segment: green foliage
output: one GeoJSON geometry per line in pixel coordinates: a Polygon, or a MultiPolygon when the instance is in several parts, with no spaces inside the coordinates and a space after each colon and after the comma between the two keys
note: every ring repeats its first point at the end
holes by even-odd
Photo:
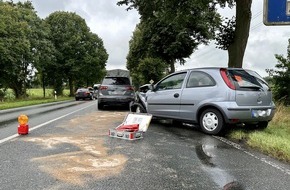
{"type": "Polygon", "coordinates": [[[276,104],[277,107],[275,115],[273,119],[270,123],[268,128],[262,131],[253,130],[245,129],[236,130],[236,129],[232,130],[228,135],[230,138],[244,142],[251,147],[259,150],[264,153],[283,161],[290,162],[290,141],[289,137],[290,133],[290,108],[286,107],[281,104],[276,104]]]}
{"type": "Polygon", "coordinates": [[[145,84],[149,83],[150,80],[152,80],[156,82],[160,80],[164,75],[165,68],[167,68],[167,66],[165,62],[158,58],[151,58],[147,57],[143,59],[141,59],[137,69],[140,74],[141,84],[145,84]]]}
{"type": "Polygon", "coordinates": [[[50,39],[56,48],[56,63],[50,73],[53,79],[52,84],[59,95],[62,91],[63,87],[63,82],[69,82],[70,94],[73,95],[75,85],[92,85],[95,81],[99,81],[103,75],[106,62],[108,58],[108,55],[104,47],[101,39],[95,34],[91,33],[85,22],[85,20],[75,13],[59,11],[51,14],[45,19],[50,28],[51,34],[50,39]]]}
{"type": "Polygon", "coordinates": [[[290,92],[290,39],[288,40],[289,44],[287,50],[287,54],[288,54],[286,58],[283,57],[283,55],[278,55],[276,54],[275,56],[278,61],[278,62],[275,66],[276,69],[270,69],[266,70],[268,74],[272,77],[273,89],[272,87],[274,97],[277,101],[281,101],[289,105],[290,101],[290,96],[289,98],[290,92]]]}
{"type": "Polygon", "coordinates": [[[154,0],[149,2],[144,0],[139,1],[131,0],[124,0],[117,3],[119,5],[127,5],[129,9],[136,8],[141,16],[141,21],[142,27],[139,28],[142,32],[141,38],[139,38],[141,49],[147,57],[155,57],[160,58],[166,62],[171,68],[171,72],[175,71],[174,65],[175,61],[179,61],[180,64],[184,64],[185,60],[184,59],[190,56],[200,43],[207,44],[210,39],[213,39],[215,30],[220,22],[220,16],[216,10],[214,1],[210,0],[188,0],[184,1],[176,0],[154,0]]]}
{"type": "Polygon", "coordinates": [[[235,18],[234,16],[232,19],[225,18],[225,20],[224,24],[221,24],[218,29],[218,32],[215,38],[216,42],[217,48],[224,50],[228,50],[229,46],[233,43],[234,39],[234,34],[236,25],[235,18]]]}
{"type": "Polygon", "coordinates": [[[36,59],[34,55],[37,42],[39,38],[38,34],[38,30],[41,30],[40,26],[42,21],[36,14],[32,6],[31,2],[28,1],[23,3],[20,2],[16,4],[12,2],[5,2],[1,1],[0,4],[0,55],[1,53],[0,61],[0,65],[1,69],[0,74],[0,83],[6,88],[8,87],[13,89],[16,97],[22,97],[26,96],[25,91],[29,82],[31,81],[33,69],[33,64],[36,59]]]}

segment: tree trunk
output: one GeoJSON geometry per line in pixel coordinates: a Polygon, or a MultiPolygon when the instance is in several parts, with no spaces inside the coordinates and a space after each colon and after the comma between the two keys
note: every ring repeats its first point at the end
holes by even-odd
{"type": "Polygon", "coordinates": [[[229,60],[228,63],[228,67],[236,67],[241,68],[243,64],[243,59],[248,40],[250,27],[251,17],[251,8],[252,0],[236,0],[236,27],[234,35],[234,39],[233,43],[229,46],[228,51],[229,60]]]}
{"type": "Polygon", "coordinates": [[[73,97],[74,95],[74,88],[73,81],[71,77],[69,77],[69,82],[70,96],[73,97]]]}
{"type": "Polygon", "coordinates": [[[170,61],[170,73],[174,73],[175,71],[175,66],[174,61],[170,61]]]}

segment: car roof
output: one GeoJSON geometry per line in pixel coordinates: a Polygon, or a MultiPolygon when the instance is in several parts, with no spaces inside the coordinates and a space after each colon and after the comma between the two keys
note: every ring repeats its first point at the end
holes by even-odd
{"type": "Polygon", "coordinates": [[[249,71],[247,70],[252,71],[249,69],[238,68],[222,67],[199,67],[195,68],[190,68],[182,70],[180,70],[173,73],[175,73],[186,72],[194,70],[218,70],[222,69],[233,70],[242,70],[249,71]]]}

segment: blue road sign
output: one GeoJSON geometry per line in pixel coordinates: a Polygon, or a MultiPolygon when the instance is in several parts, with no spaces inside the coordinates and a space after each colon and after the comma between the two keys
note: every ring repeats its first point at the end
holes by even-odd
{"type": "Polygon", "coordinates": [[[290,25],[290,0],[264,0],[264,18],[263,20],[265,25],[290,25]]]}

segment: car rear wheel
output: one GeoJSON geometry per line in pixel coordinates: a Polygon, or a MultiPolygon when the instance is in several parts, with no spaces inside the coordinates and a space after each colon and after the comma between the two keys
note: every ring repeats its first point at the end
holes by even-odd
{"type": "Polygon", "coordinates": [[[222,114],[217,110],[215,109],[206,109],[206,110],[202,112],[200,119],[200,126],[202,131],[207,134],[216,135],[220,133],[223,129],[224,122],[222,114]]]}
{"type": "Polygon", "coordinates": [[[259,121],[258,126],[259,129],[263,129],[267,128],[268,124],[268,122],[266,121],[262,121],[264,122],[260,122],[259,121]]]}
{"type": "Polygon", "coordinates": [[[266,128],[267,128],[268,124],[268,122],[266,121],[262,121],[255,124],[245,124],[245,128],[248,129],[262,130],[266,128]]]}

